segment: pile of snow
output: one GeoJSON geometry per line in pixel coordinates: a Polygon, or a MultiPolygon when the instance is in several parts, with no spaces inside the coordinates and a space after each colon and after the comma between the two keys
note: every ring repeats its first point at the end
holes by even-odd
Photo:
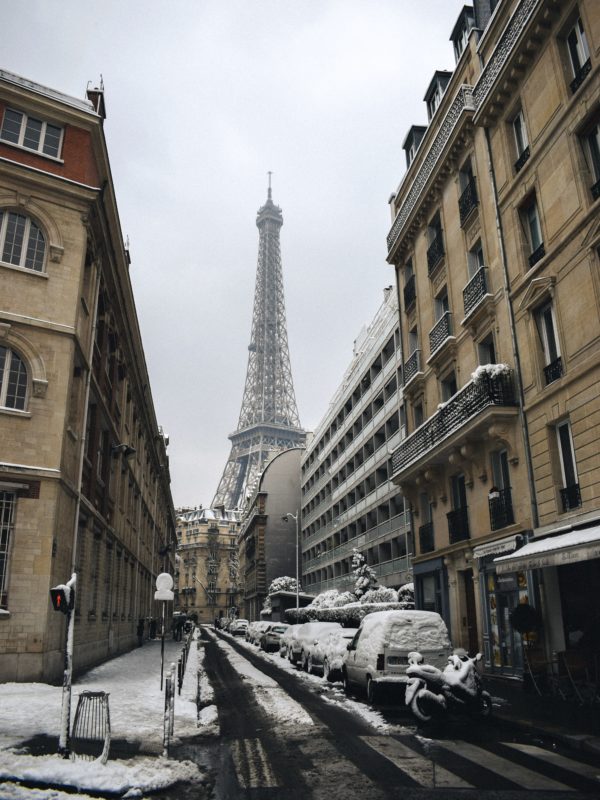
{"type": "Polygon", "coordinates": [[[509,365],[504,363],[500,363],[496,364],[488,364],[480,365],[471,375],[472,380],[476,383],[479,383],[486,378],[492,379],[498,377],[509,375],[511,371],[509,365]]]}

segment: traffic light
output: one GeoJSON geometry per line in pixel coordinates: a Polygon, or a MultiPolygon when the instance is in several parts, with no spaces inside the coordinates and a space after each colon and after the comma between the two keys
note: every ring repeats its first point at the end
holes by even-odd
{"type": "Polygon", "coordinates": [[[66,614],[74,608],[74,589],[71,589],[69,599],[68,601],[64,586],[59,586],[50,589],[50,592],[54,610],[60,611],[66,614]]]}

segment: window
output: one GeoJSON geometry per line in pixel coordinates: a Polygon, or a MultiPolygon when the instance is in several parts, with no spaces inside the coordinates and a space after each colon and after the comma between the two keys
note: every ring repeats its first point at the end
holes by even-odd
{"type": "Polygon", "coordinates": [[[497,363],[494,341],[493,334],[489,333],[477,346],[478,352],[478,362],[480,365],[497,363]]]}
{"type": "Polygon", "coordinates": [[[575,23],[568,33],[566,39],[568,53],[573,76],[573,80],[570,85],[573,92],[577,91],[583,80],[590,70],[591,66],[588,44],[582,22],[579,16],[575,23]]]}
{"type": "Polygon", "coordinates": [[[455,372],[453,371],[441,379],[441,398],[443,402],[447,402],[458,390],[455,372]]]}
{"type": "Polygon", "coordinates": [[[480,240],[477,240],[474,246],[467,252],[467,260],[468,274],[469,278],[473,278],[485,264],[485,260],[482,245],[480,240]]]}
{"type": "Polygon", "coordinates": [[[520,109],[512,121],[512,126],[515,144],[517,159],[514,166],[518,173],[530,156],[530,152],[523,111],[520,109]]]}
{"type": "Polygon", "coordinates": [[[414,406],[413,410],[414,424],[415,429],[422,425],[424,421],[424,416],[423,407],[422,403],[419,403],[414,406]]]}
{"type": "Polygon", "coordinates": [[[410,329],[408,336],[409,356],[416,352],[419,348],[418,335],[417,327],[414,327],[411,331],[410,329]]]}
{"type": "Polygon", "coordinates": [[[0,210],[0,260],[6,263],[40,272],[43,271],[46,245],[42,232],[32,219],[24,215],[11,211],[0,210]]]}
{"type": "Polygon", "coordinates": [[[60,152],[63,128],[29,116],[22,112],[6,108],[0,133],[0,139],[52,157],[58,158],[60,152]]]}
{"type": "Polygon", "coordinates": [[[14,532],[14,523],[16,500],[16,494],[12,492],[0,490],[0,608],[6,609],[8,604],[8,568],[11,538],[14,532]]]}
{"type": "Polygon", "coordinates": [[[441,221],[439,212],[434,215],[427,227],[427,237],[429,245],[427,252],[428,266],[428,273],[430,277],[444,256],[444,248],[441,221]]]}
{"type": "Polygon", "coordinates": [[[596,199],[600,196],[600,122],[597,122],[582,138],[586,160],[592,176],[593,183],[591,190],[593,198],[596,199]]]}
{"type": "Polygon", "coordinates": [[[547,385],[562,376],[562,365],[556,332],[556,328],[553,309],[552,302],[548,301],[536,310],[535,315],[535,319],[543,354],[544,364],[544,373],[547,385]]]}
{"type": "Polygon", "coordinates": [[[467,506],[466,487],[466,482],[464,474],[459,474],[451,477],[452,510],[447,513],[449,540],[450,544],[454,544],[460,541],[468,539],[470,535],[467,506]]]}
{"type": "Polygon", "coordinates": [[[472,212],[478,204],[478,197],[471,159],[469,158],[462,167],[459,172],[459,186],[460,190],[459,205],[459,211],[461,226],[466,222],[472,212]]]}
{"type": "Polygon", "coordinates": [[[449,310],[449,303],[447,289],[444,289],[435,299],[435,315],[436,321],[441,319],[449,310]]]}
{"type": "Polygon", "coordinates": [[[572,438],[570,422],[567,420],[556,426],[556,431],[563,489],[560,490],[563,511],[567,511],[581,506],[581,499],[572,438]]]}
{"type": "Polygon", "coordinates": [[[18,410],[24,410],[26,405],[28,379],[26,366],[21,358],[13,350],[0,345],[0,407],[18,410]]]}
{"type": "Polygon", "coordinates": [[[533,267],[545,254],[545,252],[537,203],[535,196],[527,201],[521,209],[521,218],[529,250],[530,254],[528,260],[530,267],[533,267]]]}

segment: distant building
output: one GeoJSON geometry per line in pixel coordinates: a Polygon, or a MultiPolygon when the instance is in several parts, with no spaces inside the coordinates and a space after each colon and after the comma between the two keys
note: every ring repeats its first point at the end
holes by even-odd
{"type": "Polygon", "coordinates": [[[153,597],[157,572],[172,568],[175,521],[170,489],[168,440],[157,423],[129,274],[130,256],[124,245],[103,128],[105,109],[102,89],[88,90],[86,101],[71,97],[0,70],[0,681],[58,681],[64,669],[65,617],[52,609],[49,590],[77,573],[74,666],[76,672],[134,647],[139,620],[158,614],[153,597]]]}
{"type": "Polygon", "coordinates": [[[176,510],[177,557],[175,610],[195,617],[199,623],[213,623],[215,618],[226,616],[236,608],[238,602],[239,580],[239,566],[237,541],[239,532],[239,512],[205,508],[176,510]]]}
{"type": "Polygon", "coordinates": [[[300,465],[303,448],[290,448],[274,455],[265,465],[243,511],[239,542],[242,585],[239,615],[253,621],[259,619],[271,582],[278,577],[300,577],[299,558],[300,483],[300,465]]]}
{"type": "Polygon", "coordinates": [[[329,405],[329,409],[309,441],[302,463],[302,563],[303,589],[314,594],[333,588],[344,590],[351,589],[356,581],[352,569],[352,550],[357,547],[376,572],[381,585],[397,588],[410,581],[412,545],[409,516],[406,512],[402,495],[392,480],[391,452],[401,443],[404,427],[404,415],[399,388],[402,361],[398,325],[398,305],[395,290],[386,288],[384,301],[368,328],[363,331],[354,344],[354,357],[329,405]]]}
{"type": "Polygon", "coordinates": [[[540,622],[535,633],[536,661],[549,663],[576,650],[592,671],[597,668],[600,646],[600,599],[594,589],[600,577],[600,433],[600,232],[598,221],[600,190],[600,80],[598,6],[595,0],[556,3],[552,0],[477,0],[473,7],[463,6],[451,37],[457,64],[453,73],[436,72],[428,90],[427,127],[390,202],[393,223],[388,236],[388,259],[395,267],[401,305],[399,319],[404,353],[403,378],[408,434],[393,453],[393,478],[412,507],[415,535],[414,571],[417,607],[438,610],[447,620],[454,644],[483,651],[488,672],[517,677],[527,669],[522,637],[510,620],[517,605],[534,605],[540,622]]]}

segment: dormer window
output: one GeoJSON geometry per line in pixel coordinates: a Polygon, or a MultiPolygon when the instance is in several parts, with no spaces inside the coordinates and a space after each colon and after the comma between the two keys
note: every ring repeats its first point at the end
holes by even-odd
{"type": "Polygon", "coordinates": [[[407,169],[413,161],[422,139],[427,129],[428,128],[425,126],[412,125],[404,141],[402,146],[406,154],[407,169]]]}
{"type": "Polygon", "coordinates": [[[58,159],[61,146],[63,129],[48,122],[29,116],[23,112],[7,108],[4,114],[0,136],[0,140],[58,159]]]}
{"type": "Polygon", "coordinates": [[[436,71],[425,95],[424,99],[427,105],[428,117],[430,122],[440,104],[447,85],[453,73],[444,71],[436,71]]]}
{"type": "Polygon", "coordinates": [[[451,34],[450,39],[452,41],[456,60],[457,63],[467,46],[470,33],[475,24],[474,19],[474,11],[472,6],[465,5],[462,10],[451,34]]]}

